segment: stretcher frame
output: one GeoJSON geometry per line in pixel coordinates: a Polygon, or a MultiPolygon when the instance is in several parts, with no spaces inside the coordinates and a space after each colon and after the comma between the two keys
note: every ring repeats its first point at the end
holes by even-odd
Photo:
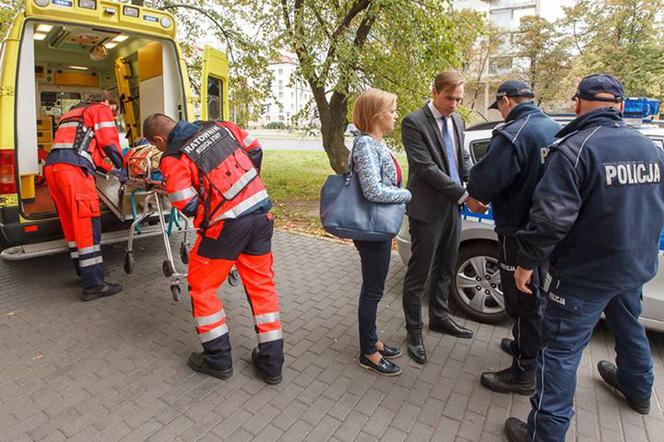
{"type": "Polygon", "coordinates": [[[173,252],[171,248],[170,238],[174,227],[184,232],[184,237],[180,245],[180,257],[183,264],[188,264],[189,256],[189,232],[194,230],[192,221],[171,205],[167,222],[164,211],[167,205],[163,199],[168,198],[167,194],[160,181],[146,178],[129,178],[123,186],[123,191],[130,193],[130,203],[133,219],[129,229],[125,259],[124,269],[127,274],[134,272],[135,260],[133,252],[133,243],[135,235],[141,233],[141,225],[149,219],[157,218],[161,232],[166,258],[162,263],[162,271],[165,277],[169,279],[170,290],[174,301],[180,301],[182,296],[181,282],[186,281],[187,273],[178,271],[174,261],[173,252]],[[142,212],[138,211],[137,197],[143,197],[142,212]]]}

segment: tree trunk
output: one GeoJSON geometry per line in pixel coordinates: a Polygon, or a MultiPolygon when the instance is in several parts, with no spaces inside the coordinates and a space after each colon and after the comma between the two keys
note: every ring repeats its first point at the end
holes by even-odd
{"type": "Polygon", "coordinates": [[[336,173],[344,173],[348,167],[348,158],[349,152],[345,145],[344,136],[347,109],[348,105],[347,99],[335,91],[328,103],[324,89],[316,86],[312,87],[320,119],[323,147],[328,157],[330,165],[336,173]]]}

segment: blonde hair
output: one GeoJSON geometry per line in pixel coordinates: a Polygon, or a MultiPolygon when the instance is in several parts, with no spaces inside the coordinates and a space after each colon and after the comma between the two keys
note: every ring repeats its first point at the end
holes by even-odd
{"type": "Polygon", "coordinates": [[[450,69],[443,72],[437,74],[434,80],[434,86],[437,92],[441,92],[443,90],[451,87],[456,88],[464,83],[464,79],[462,74],[458,70],[450,69]]]}
{"type": "Polygon", "coordinates": [[[363,132],[372,131],[375,120],[383,113],[389,111],[396,101],[397,97],[395,94],[376,88],[369,88],[359,95],[355,103],[353,111],[353,122],[356,127],[363,132]]]}

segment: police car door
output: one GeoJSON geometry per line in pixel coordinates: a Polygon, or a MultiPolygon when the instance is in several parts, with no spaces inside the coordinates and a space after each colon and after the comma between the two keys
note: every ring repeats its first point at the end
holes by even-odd
{"type": "Polygon", "coordinates": [[[225,53],[205,45],[203,56],[203,62],[201,76],[201,119],[214,121],[229,120],[228,87],[228,62],[225,53]]]}

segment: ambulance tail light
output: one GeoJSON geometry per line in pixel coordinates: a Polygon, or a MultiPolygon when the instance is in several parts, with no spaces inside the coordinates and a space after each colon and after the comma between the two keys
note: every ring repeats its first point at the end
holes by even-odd
{"type": "Polygon", "coordinates": [[[0,150],[0,194],[12,194],[16,193],[15,168],[15,159],[14,150],[0,150]]]}

